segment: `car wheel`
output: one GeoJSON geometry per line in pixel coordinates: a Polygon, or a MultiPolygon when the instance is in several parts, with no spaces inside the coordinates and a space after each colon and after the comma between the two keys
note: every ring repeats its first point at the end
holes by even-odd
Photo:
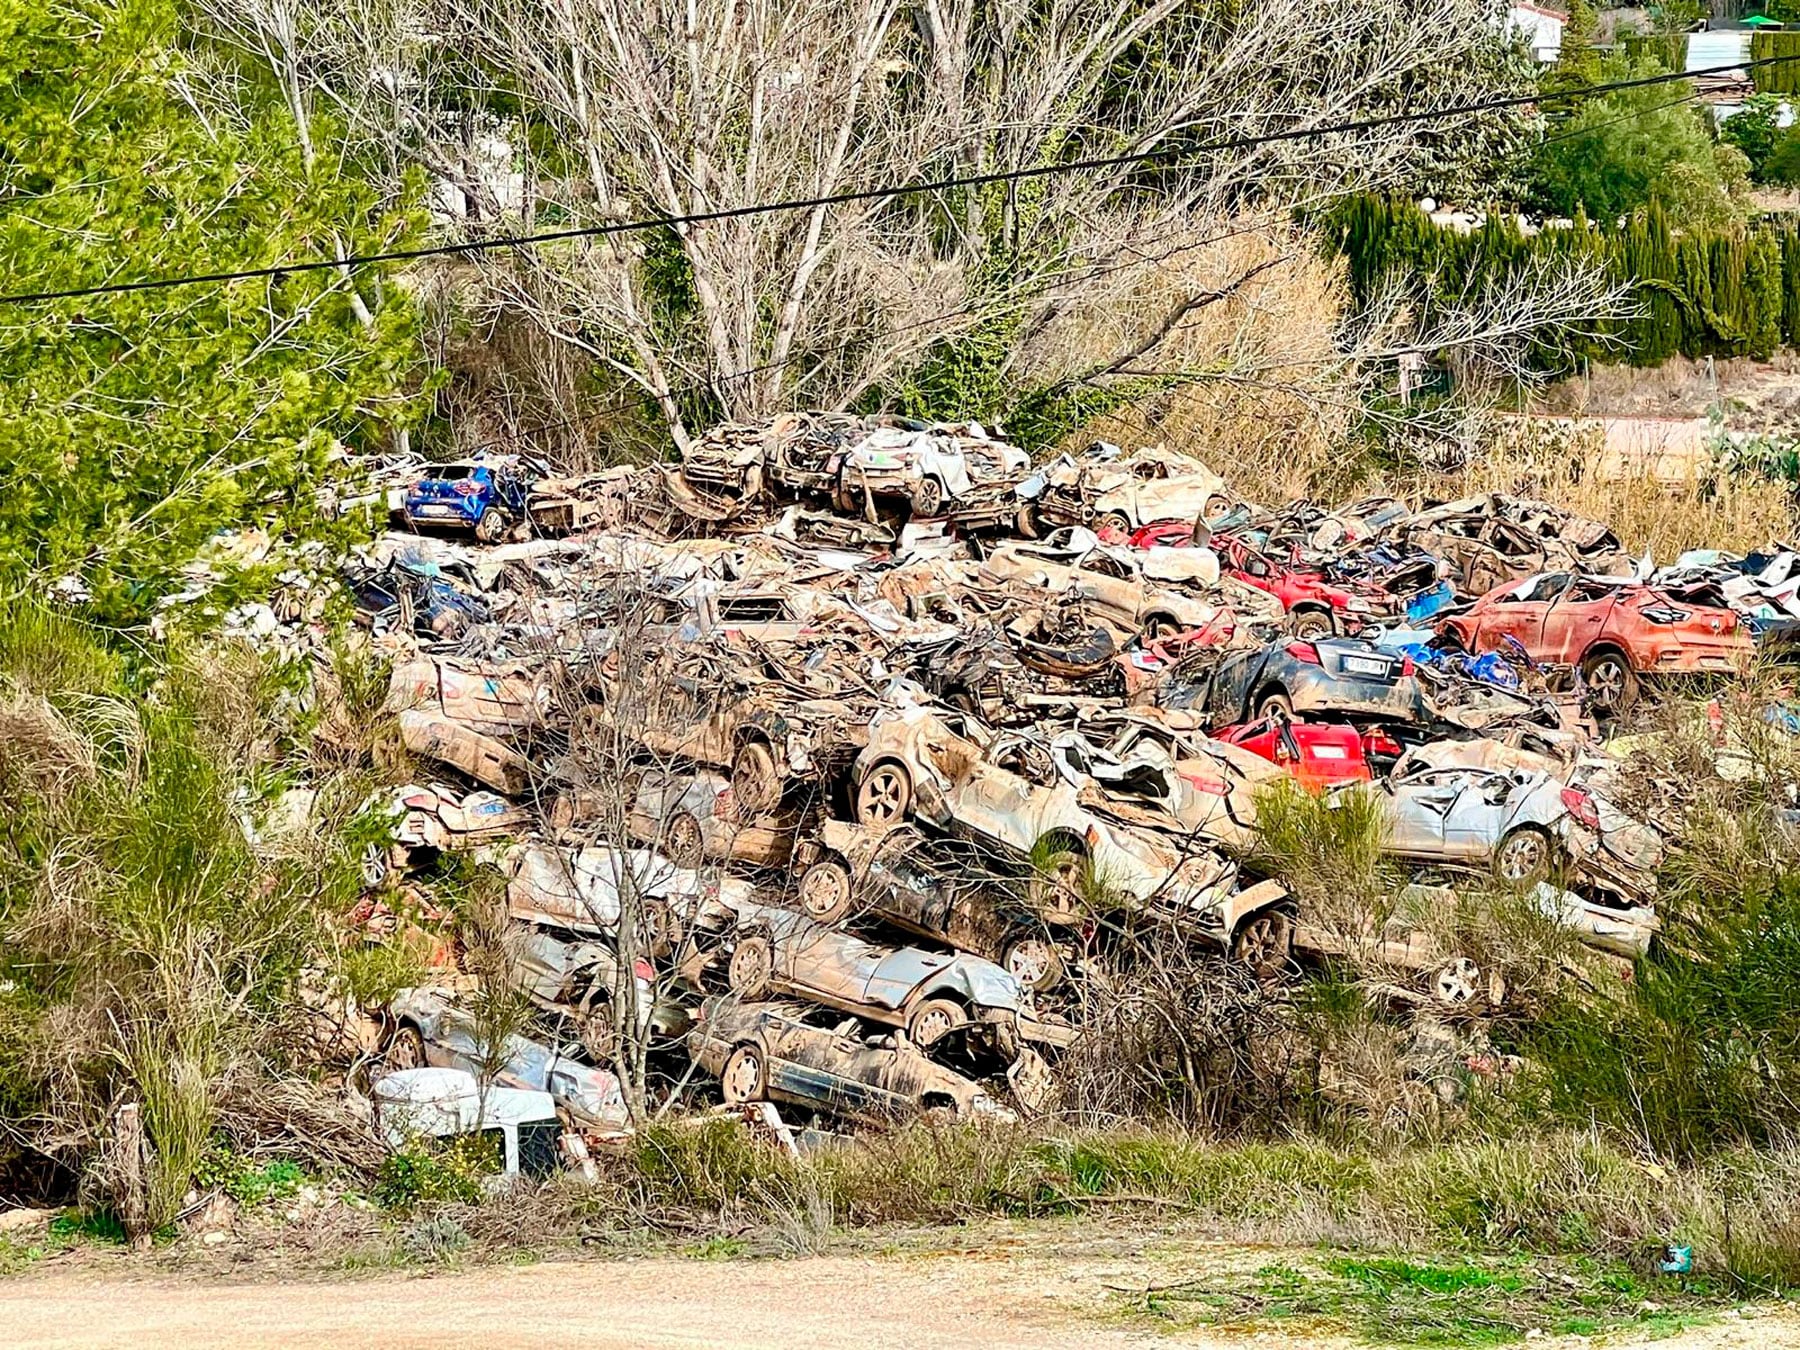
{"type": "Polygon", "coordinates": [[[1543,880],[1549,874],[1552,859],[1550,838],[1540,827],[1527,825],[1515,828],[1503,838],[1494,855],[1494,869],[1500,879],[1518,885],[1532,884],[1543,880]]]}
{"type": "Polygon", "coordinates": [[[833,925],[843,919],[850,909],[852,893],[852,877],[844,863],[834,858],[827,858],[814,864],[802,875],[799,885],[799,897],[802,909],[813,920],[824,925],[833,925]]]}
{"type": "Polygon", "coordinates": [[[575,1021],[577,1037],[584,1051],[595,1064],[606,1065],[611,1062],[617,1050],[617,1035],[610,999],[602,997],[585,1002],[575,1021]]]}
{"type": "Polygon", "coordinates": [[[771,941],[765,936],[757,934],[740,939],[736,944],[729,962],[727,974],[730,989],[743,1000],[753,1001],[767,996],[772,978],[773,958],[771,941]]]}
{"type": "Polygon", "coordinates": [[[1479,1001],[1482,994],[1482,978],[1479,966],[1468,957],[1459,957],[1448,962],[1434,972],[1431,982],[1432,997],[1439,1006],[1451,1010],[1467,1008],[1479,1001]]]}
{"type": "Polygon", "coordinates": [[[1214,493],[1209,496],[1204,505],[1199,519],[1209,525],[1229,515],[1236,507],[1232,500],[1222,494],[1214,493]]]}
{"type": "Polygon", "coordinates": [[[884,762],[874,767],[865,777],[857,790],[856,806],[858,822],[866,827],[883,828],[896,824],[905,819],[911,811],[912,789],[910,778],[903,766],[893,762],[884,762]]]}
{"type": "Polygon", "coordinates": [[[761,742],[753,741],[741,746],[734,759],[732,769],[732,790],[739,810],[746,816],[760,816],[772,813],[780,806],[782,781],[771,749],[761,742]]]}
{"type": "Polygon", "coordinates": [[[1287,973],[1291,963],[1293,940],[1293,917],[1283,908],[1270,908],[1255,913],[1241,923],[1233,936],[1231,950],[1233,959],[1248,968],[1259,981],[1272,981],[1287,973]]]}
{"type": "Polygon", "coordinates": [[[422,1035],[418,1028],[408,1023],[398,1027],[388,1041],[383,1057],[387,1067],[396,1071],[428,1067],[428,1060],[422,1035]]]}
{"type": "Polygon", "coordinates": [[[1258,703],[1254,720],[1259,721],[1274,717],[1279,717],[1285,720],[1292,720],[1294,712],[1291,698],[1284,692],[1276,691],[1264,695],[1258,703]]]}
{"type": "Polygon", "coordinates": [[[1094,522],[1093,529],[1097,534],[1109,530],[1128,537],[1132,529],[1130,519],[1124,512],[1111,511],[1102,514],[1094,522]]]}
{"type": "Polygon", "coordinates": [[[766,1089],[766,1071],[762,1054],[755,1045],[743,1044],[734,1048],[721,1069],[720,1080],[723,1097],[728,1104],[738,1105],[761,1100],[766,1089]]]}
{"type": "Polygon", "coordinates": [[[664,851],[669,860],[680,868],[692,869],[704,862],[705,852],[704,834],[699,820],[693,813],[683,810],[676,812],[668,818],[664,828],[664,851]]]}
{"type": "Polygon", "coordinates": [[[1308,641],[1331,636],[1334,630],[1332,618],[1329,613],[1311,609],[1296,610],[1290,617],[1289,630],[1295,638],[1308,641]]]}
{"type": "Polygon", "coordinates": [[[1617,650],[1607,649],[1592,654],[1583,660],[1580,669],[1590,707],[1601,716],[1614,716],[1627,711],[1635,701],[1638,691],[1637,677],[1625,655],[1617,650]]]}
{"type": "Polygon", "coordinates": [[[1174,616],[1166,614],[1155,614],[1147,618],[1143,629],[1145,641],[1152,643],[1163,641],[1173,637],[1186,630],[1174,616]]]}
{"type": "Polygon", "coordinates": [[[967,1017],[963,1009],[953,1001],[941,998],[934,998],[923,1001],[909,1017],[907,1029],[909,1038],[921,1049],[930,1049],[967,1022],[967,1017]]]}
{"type": "Polygon", "coordinates": [[[389,847],[379,843],[371,843],[365,847],[362,857],[360,867],[361,876],[365,886],[371,889],[378,889],[387,881],[390,870],[389,847]]]}
{"type": "Polygon", "coordinates": [[[943,486],[938,480],[927,476],[922,478],[913,491],[911,501],[913,515],[919,517],[936,517],[942,511],[944,496],[943,486]]]}
{"type": "Polygon", "coordinates": [[[1017,533],[1025,539],[1037,539],[1039,532],[1034,509],[1029,504],[1020,508],[1014,520],[1014,526],[1017,533]]]}
{"type": "Polygon", "coordinates": [[[1057,987],[1064,975],[1064,965],[1054,943],[1046,935],[1027,933],[1010,939],[1001,953],[1001,965],[1024,986],[1039,993],[1057,987]]]}
{"type": "Polygon", "coordinates": [[[483,543],[496,543],[503,537],[507,527],[506,517],[500,509],[495,507],[488,507],[482,513],[475,527],[476,538],[483,543]]]}

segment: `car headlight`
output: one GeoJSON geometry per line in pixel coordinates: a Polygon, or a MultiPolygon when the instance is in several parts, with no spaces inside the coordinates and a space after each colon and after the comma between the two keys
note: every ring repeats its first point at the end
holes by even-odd
{"type": "Polygon", "coordinates": [[[1355,613],[1373,613],[1373,607],[1369,601],[1358,598],[1351,598],[1346,605],[1347,611],[1355,613]]]}

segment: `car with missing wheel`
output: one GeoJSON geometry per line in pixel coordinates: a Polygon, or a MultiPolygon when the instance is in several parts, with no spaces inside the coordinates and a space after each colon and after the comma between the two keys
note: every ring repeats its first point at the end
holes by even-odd
{"type": "Polygon", "coordinates": [[[1629,817],[1588,787],[1568,784],[1546,771],[1526,768],[1497,769],[1427,763],[1409,754],[1379,786],[1392,815],[1387,848],[1396,855],[1420,861],[1490,867],[1500,880],[1520,886],[1534,885],[1561,873],[1629,900],[1654,894],[1654,873],[1662,858],[1662,841],[1653,829],[1629,817]]]}
{"type": "Polygon", "coordinates": [[[1032,864],[1038,878],[1033,911],[1053,923],[1085,922],[1092,907],[1153,910],[1192,927],[1196,935],[1243,954],[1264,937],[1291,935],[1285,888],[1270,880],[1239,890],[1237,865],[1199,840],[1178,819],[1184,787],[1172,764],[1116,764],[1074,736],[1047,746],[1029,736],[990,732],[974,719],[920,706],[885,708],[869,727],[869,742],[851,770],[850,789],[858,822],[870,830],[885,830],[917,818],[946,833],[975,838],[1032,864]]]}
{"type": "Polygon", "coordinates": [[[814,858],[798,881],[796,898],[804,914],[822,925],[835,926],[849,919],[874,919],[997,963],[1028,988],[1043,993],[1062,983],[1067,966],[1061,947],[1068,934],[1034,915],[1026,897],[1031,883],[1029,869],[1008,863],[966,841],[927,834],[905,823],[883,832],[828,819],[805,851],[814,858]]]}
{"type": "Polygon", "coordinates": [[[1030,996],[1018,980],[996,964],[968,954],[949,955],[913,947],[892,948],[822,925],[797,912],[754,902],[736,903],[737,923],[724,944],[728,950],[726,973],[731,991],[746,1002],[777,995],[795,996],[867,1020],[904,1029],[910,1041],[922,1051],[949,1047],[953,1036],[973,1055],[1010,1065],[1021,1053],[1021,1017],[1032,1014],[1030,996]]]}
{"type": "Polygon", "coordinates": [[[845,446],[840,462],[836,500],[840,509],[852,515],[887,498],[907,501],[913,517],[932,518],[983,488],[1011,483],[1029,469],[1030,457],[1020,449],[990,436],[980,424],[933,424],[888,415],[874,418],[865,434],[845,446]]]}
{"type": "Polygon", "coordinates": [[[702,1071],[717,1076],[727,1104],[773,1101],[839,1115],[896,1118],[937,1110],[958,1119],[1013,1120],[1014,1114],[978,1082],[933,1061],[890,1031],[869,1032],[854,1018],[840,1019],[833,1028],[817,1025],[818,1011],[779,1002],[745,1002],[730,994],[704,1000],[687,1041],[693,1061],[702,1071]]]}

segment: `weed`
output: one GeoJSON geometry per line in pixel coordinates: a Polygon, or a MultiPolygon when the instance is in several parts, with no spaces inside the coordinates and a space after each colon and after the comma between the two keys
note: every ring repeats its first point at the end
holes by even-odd
{"type": "Polygon", "coordinates": [[[461,1135],[443,1142],[416,1140],[393,1153],[382,1163],[371,1196],[384,1209],[409,1211],[421,1205],[446,1202],[476,1204],[482,1193],[483,1179],[500,1171],[499,1140],[478,1135],[461,1135]]]}
{"type": "Polygon", "coordinates": [[[412,1260],[420,1262],[442,1262],[463,1251],[470,1245],[470,1237],[456,1221],[445,1215],[435,1215],[413,1222],[401,1235],[400,1246],[403,1253],[412,1260]]]}

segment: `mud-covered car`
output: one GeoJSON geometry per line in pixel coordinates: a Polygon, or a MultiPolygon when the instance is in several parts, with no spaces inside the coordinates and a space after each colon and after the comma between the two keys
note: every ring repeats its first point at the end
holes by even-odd
{"type": "Polygon", "coordinates": [[[1216,559],[1206,550],[1161,550],[1175,558],[1159,558],[1103,545],[1088,531],[1072,531],[1043,542],[1005,544],[992,549],[980,567],[983,576],[1019,588],[1040,606],[1078,599],[1091,619],[1107,626],[1121,639],[1164,640],[1192,633],[1200,646],[1231,643],[1244,621],[1261,620],[1276,628],[1282,619],[1279,602],[1249,587],[1219,583],[1216,559]],[[1206,589],[1204,596],[1183,587],[1183,582],[1206,589]]]}
{"type": "Polygon", "coordinates": [[[1442,621],[1439,633],[1471,653],[1505,650],[1514,642],[1535,665],[1578,670],[1589,702],[1598,713],[1611,714],[1627,710],[1637,698],[1641,682],[1671,675],[1734,675],[1746,668],[1755,656],[1755,641],[1735,611],[1678,601],[1663,590],[1624,579],[1596,578],[1561,572],[1533,576],[1487,593],[1465,612],[1442,621]]]}
{"type": "Polygon", "coordinates": [[[1562,570],[1630,575],[1635,564],[1609,527],[1543,502],[1497,494],[1483,494],[1424,509],[1388,526],[1389,534],[1444,561],[1465,595],[1481,595],[1506,584],[1544,571],[1562,570]]]}
{"type": "Polygon", "coordinates": [[[1662,859],[1662,841],[1653,829],[1625,815],[1601,795],[1538,769],[1496,769],[1432,762],[1428,756],[1407,755],[1380,787],[1392,815],[1387,847],[1396,855],[1422,861],[1490,866],[1499,878],[1517,884],[1536,884],[1559,870],[1599,888],[1634,899],[1654,894],[1656,869],[1662,859]]]}
{"type": "MultiPolygon", "coordinates": [[[[521,1035],[507,1035],[494,1082],[506,1088],[544,1090],[581,1125],[614,1132],[629,1128],[629,1116],[616,1077],[609,1071],[584,1062],[573,1054],[573,1048],[548,1045],[521,1035]]],[[[444,991],[420,988],[400,991],[389,1001],[389,1012],[395,1023],[387,1049],[387,1060],[393,1068],[449,1067],[479,1074],[492,1065],[478,1022],[470,1012],[456,1005],[444,991]]]]}
{"type": "Polygon", "coordinates": [[[516,920],[580,934],[614,935],[627,903],[640,908],[652,947],[666,949],[697,926],[714,926],[730,920],[729,901],[751,893],[749,883],[730,877],[715,878],[676,864],[650,849],[621,850],[604,845],[567,848],[536,841],[516,846],[503,861],[509,915],[516,920]]]}
{"type": "MultiPolygon", "coordinates": [[[[591,1059],[605,1063],[615,1051],[618,1031],[614,1012],[623,991],[618,956],[610,943],[586,938],[566,939],[533,927],[520,930],[512,946],[510,976],[514,986],[541,1010],[568,1023],[591,1059]]],[[[634,1016],[638,1029],[658,1039],[676,1038],[686,1030],[690,1018],[678,999],[658,993],[656,972],[650,962],[641,958],[633,962],[632,977],[634,1016]]]]}
{"type": "Polygon", "coordinates": [[[947,955],[914,947],[888,948],[849,933],[828,928],[795,911],[749,902],[736,904],[737,924],[729,939],[728,979],[732,992],[748,1002],[779,994],[799,997],[870,1021],[903,1028],[914,1045],[928,1051],[958,1032],[1006,1065],[1017,1059],[1021,1046],[1021,1015],[1032,1011],[1028,993],[1016,978],[992,962],[967,954],[947,955]]]}
{"type": "Polygon", "coordinates": [[[426,853],[474,851],[504,842],[529,828],[532,819],[528,811],[493,792],[479,791],[465,794],[443,784],[425,786],[409,784],[394,790],[387,807],[394,819],[389,843],[370,843],[364,851],[362,862],[363,880],[370,885],[381,885],[390,875],[406,871],[426,853]]]}
{"type": "Polygon", "coordinates": [[[780,866],[791,854],[799,822],[795,811],[779,816],[752,817],[740,810],[731,783],[714,773],[670,774],[651,770],[640,774],[625,822],[634,839],[660,851],[679,867],[698,868],[704,861],[733,859],[763,866],[780,866]]]}
{"type": "Polygon", "coordinates": [[[1254,650],[1229,652],[1217,659],[1182,665],[1158,690],[1157,702],[1168,709],[1203,711],[1220,726],[1260,721],[1272,715],[1345,718],[1412,724],[1425,720],[1426,706],[1410,660],[1360,639],[1347,637],[1275,642],[1254,650]]]}
{"type": "Polygon", "coordinates": [[[718,1079],[726,1101],[733,1104],[769,1100],[849,1116],[903,1117],[938,1109],[960,1118],[1012,1119],[1012,1113],[975,1081],[936,1063],[889,1033],[867,1034],[851,1019],[830,1030],[808,1022],[809,1010],[792,1004],[743,1002],[727,994],[703,1002],[687,1041],[695,1064],[718,1079]]]}
{"type": "Polygon", "coordinates": [[[666,475],[666,488],[679,506],[693,514],[725,517],[736,513],[760,498],[764,487],[767,452],[766,430],[759,427],[727,423],[714,428],[685,448],[679,466],[666,475]]]}
{"type": "Polygon", "coordinates": [[[881,499],[904,499],[916,517],[933,517],[981,489],[994,486],[1007,487],[1029,467],[1029,455],[1016,447],[993,438],[978,424],[932,424],[894,417],[877,418],[865,435],[846,446],[839,474],[838,506],[852,515],[881,499]]]}
{"type": "Polygon", "coordinates": [[[1098,441],[1079,457],[1066,455],[1039,471],[1021,491],[1031,499],[1030,520],[1039,533],[1060,526],[1090,526],[1125,535],[1144,526],[1163,521],[1197,522],[1216,519],[1228,513],[1239,501],[1222,478],[1198,460],[1157,447],[1147,447],[1127,456],[1115,445],[1098,441]]]}
{"type": "Polygon", "coordinates": [[[909,824],[878,832],[828,819],[810,850],[816,856],[798,881],[796,896],[802,910],[819,924],[832,926],[852,917],[870,917],[998,963],[1028,988],[1044,992],[1060,983],[1066,967],[1055,934],[1033,915],[1025,897],[1030,877],[1024,868],[1009,866],[964,841],[928,836],[909,824]]]}
{"type": "MultiPolygon", "coordinates": [[[[870,742],[851,770],[851,792],[859,822],[870,829],[883,830],[916,816],[945,831],[976,837],[1032,861],[1043,879],[1033,910],[1049,921],[1071,924],[1084,919],[1083,879],[1099,878],[1106,899],[1159,909],[1194,925],[1198,935],[1228,944],[1247,956],[1255,953],[1273,919],[1254,927],[1250,920],[1277,913],[1286,891],[1269,881],[1238,891],[1236,866],[1179,827],[1180,782],[1172,767],[1145,763],[1132,766],[1129,779],[1115,776],[1106,789],[1075,765],[1066,745],[1061,755],[1026,737],[994,735],[967,719],[912,706],[882,713],[870,727],[870,742]]],[[[1084,758],[1090,768],[1098,767],[1091,749],[1084,758]]],[[[1271,936],[1285,942],[1286,927],[1271,936]]]]}

